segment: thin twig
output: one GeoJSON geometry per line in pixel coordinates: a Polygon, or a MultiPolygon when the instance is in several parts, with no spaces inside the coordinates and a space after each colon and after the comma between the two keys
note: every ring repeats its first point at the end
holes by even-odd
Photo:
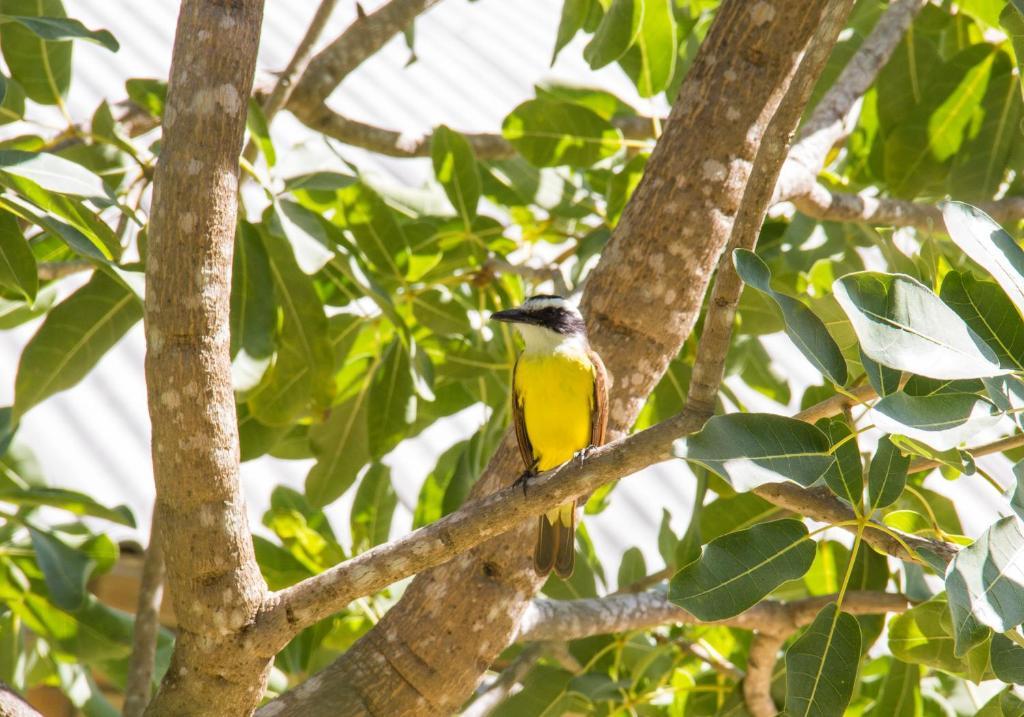
{"type": "Polygon", "coordinates": [[[42,262],[38,264],[37,271],[39,280],[43,281],[54,280],[78,273],[91,270],[95,268],[95,264],[86,260],[71,260],[73,261],[55,262],[42,262]]]}
{"type": "Polygon", "coordinates": [[[672,642],[681,649],[707,664],[715,671],[727,677],[737,680],[743,679],[745,675],[744,671],[739,668],[723,656],[709,644],[702,640],[696,642],[680,639],[672,642]]]}
{"type": "MultiPolygon", "coordinates": [[[[1024,446],[1024,433],[1019,433],[988,444],[966,449],[974,458],[1000,453],[1019,447],[1024,446]]],[[[928,459],[918,459],[909,466],[908,473],[915,473],[927,471],[946,465],[939,461],[928,459]]]]}
{"type": "Polygon", "coordinates": [[[475,700],[461,713],[463,717],[486,717],[506,699],[517,684],[519,684],[544,652],[545,647],[544,643],[535,643],[526,646],[513,662],[479,693],[475,700]]]}
{"type": "Polygon", "coordinates": [[[133,647],[125,690],[124,717],[141,717],[150,700],[155,664],[156,651],[160,628],[159,614],[162,601],[165,564],[156,527],[156,513],[154,513],[149,545],[145,553],[134,626],[133,647]]]}

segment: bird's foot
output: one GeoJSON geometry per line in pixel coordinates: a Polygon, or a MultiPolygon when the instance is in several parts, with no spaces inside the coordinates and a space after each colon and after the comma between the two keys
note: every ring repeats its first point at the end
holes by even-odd
{"type": "Polygon", "coordinates": [[[529,471],[525,471],[512,483],[513,487],[521,487],[523,492],[524,498],[527,496],[528,483],[530,479],[534,477],[534,474],[529,471]]]}
{"type": "Polygon", "coordinates": [[[572,460],[575,465],[580,465],[596,450],[597,446],[589,445],[574,453],[572,460]]]}

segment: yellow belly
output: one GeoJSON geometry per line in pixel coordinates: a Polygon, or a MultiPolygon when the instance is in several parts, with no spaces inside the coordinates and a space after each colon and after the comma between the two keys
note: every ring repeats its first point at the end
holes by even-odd
{"type": "Polygon", "coordinates": [[[519,360],[514,378],[516,390],[523,407],[526,430],[539,471],[552,469],[569,460],[577,452],[588,446],[591,440],[591,417],[593,406],[594,368],[585,354],[571,354],[557,353],[553,355],[539,356],[523,355],[519,360]]]}

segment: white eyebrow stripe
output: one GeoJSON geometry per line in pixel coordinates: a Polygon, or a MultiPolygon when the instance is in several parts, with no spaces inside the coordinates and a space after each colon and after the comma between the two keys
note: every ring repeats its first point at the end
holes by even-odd
{"type": "Polygon", "coordinates": [[[551,308],[560,308],[569,312],[577,316],[581,316],[577,308],[571,303],[563,298],[544,298],[542,299],[528,299],[523,305],[523,309],[530,311],[551,308]]]}

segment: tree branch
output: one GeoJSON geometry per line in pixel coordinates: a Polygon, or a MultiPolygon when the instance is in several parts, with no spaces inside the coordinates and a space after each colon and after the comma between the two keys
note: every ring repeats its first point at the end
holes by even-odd
{"type": "MultiPolygon", "coordinates": [[[[789,602],[766,599],[737,616],[717,621],[701,621],[682,608],[669,602],[664,589],[635,594],[620,594],[597,598],[573,600],[534,600],[523,615],[514,642],[569,641],[595,635],[649,629],[667,624],[716,625],[753,630],[786,637],[812,622],[821,609],[837,599],[836,595],[817,596],[789,602]]],[[[906,596],[894,593],[855,590],[845,593],[842,610],[854,615],[902,612],[909,607],[906,596]]]]}
{"type": "Polygon", "coordinates": [[[748,671],[742,686],[745,704],[753,717],[776,717],[777,709],[771,694],[771,685],[779,652],[787,639],[784,635],[761,631],[755,633],[749,649],[747,661],[748,671]]]}
{"type": "MultiPolygon", "coordinates": [[[[1024,446],[1024,433],[1012,435],[988,444],[966,449],[974,458],[1000,453],[1024,446]]],[[[938,461],[927,459],[919,459],[912,462],[907,472],[914,473],[928,471],[944,465],[938,461]]]]}
{"type": "Polygon", "coordinates": [[[268,592],[255,558],[239,480],[238,438],[229,349],[229,322],[232,257],[236,219],[239,160],[262,22],[263,0],[184,0],[179,13],[167,95],[162,146],[155,174],[146,273],[146,374],[160,543],[166,561],[168,589],[178,621],[178,634],[170,667],[145,714],[157,717],[186,714],[201,717],[250,713],[261,698],[270,667],[269,658],[237,651],[234,634],[254,619],[268,592]]]}
{"type": "Polygon", "coordinates": [[[0,714],[4,717],[43,717],[40,713],[28,703],[8,685],[0,680],[0,714]]]}
{"type": "Polygon", "coordinates": [[[92,262],[87,260],[74,260],[62,262],[42,262],[37,265],[37,274],[40,281],[47,281],[61,278],[78,273],[94,269],[96,265],[92,262]]]}
{"type": "MultiPolygon", "coordinates": [[[[297,80],[307,67],[314,47],[336,6],[338,0],[322,0],[284,71],[279,76],[272,90],[263,103],[262,107],[268,127],[280,109],[284,107],[292,94],[297,80]]],[[[254,140],[250,139],[242,155],[250,163],[255,159],[258,148],[254,140]]]]}
{"type": "Polygon", "coordinates": [[[534,643],[524,648],[514,661],[491,682],[461,714],[461,717],[486,717],[492,712],[507,698],[514,687],[523,680],[532,667],[543,654],[545,647],[543,643],[534,643]]]}
{"type": "Polygon", "coordinates": [[[141,717],[150,700],[160,626],[159,614],[162,600],[165,567],[155,519],[151,531],[149,546],[145,552],[134,625],[132,656],[130,660],[123,711],[124,717],[141,717]]]}
{"type": "Polygon", "coordinates": [[[437,4],[441,0],[392,0],[368,15],[360,13],[355,21],[311,60],[296,85],[287,107],[298,116],[324,105],[329,96],[348,74],[381,49],[394,36],[408,27],[416,17],[437,4]]]}

